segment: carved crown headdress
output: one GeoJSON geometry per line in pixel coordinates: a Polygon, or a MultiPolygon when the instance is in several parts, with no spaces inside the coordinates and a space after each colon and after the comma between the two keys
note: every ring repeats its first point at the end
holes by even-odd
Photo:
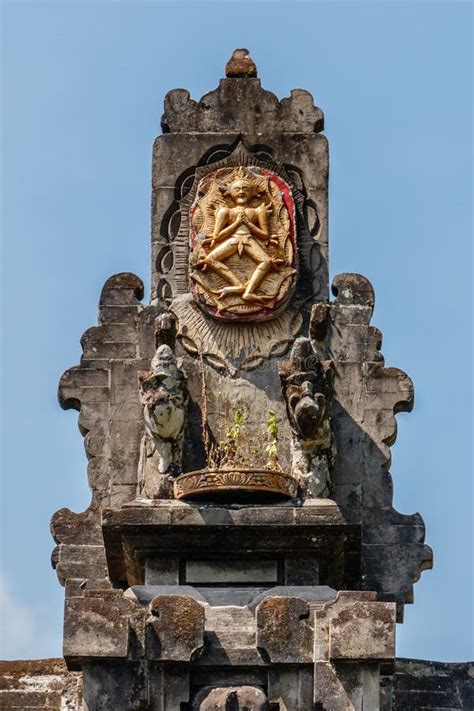
{"type": "Polygon", "coordinates": [[[233,175],[230,184],[231,185],[237,182],[245,184],[251,187],[255,187],[255,180],[249,177],[249,173],[243,166],[239,166],[237,170],[233,175]]]}

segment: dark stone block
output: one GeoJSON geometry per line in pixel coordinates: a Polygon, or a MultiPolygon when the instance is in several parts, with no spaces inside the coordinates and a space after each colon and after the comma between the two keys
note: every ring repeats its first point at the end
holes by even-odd
{"type": "Polygon", "coordinates": [[[257,646],[265,652],[272,663],[304,663],[313,661],[313,635],[312,628],[309,622],[309,608],[308,603],[301,599],[294,597],[266,597],[258,606],[256,611],[257,621],[257,646]]]}

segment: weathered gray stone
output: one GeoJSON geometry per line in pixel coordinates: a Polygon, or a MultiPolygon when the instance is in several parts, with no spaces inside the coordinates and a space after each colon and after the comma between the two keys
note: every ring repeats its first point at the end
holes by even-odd
{"type": "Polygon", "coordinates": [[[372,711],[380,711],[380,689],[378,664],[334,664],[317,662],[315,666],[314,677],[314,711],[325,711],[329,709],[333,711],[363,711],[368,708],[372,711]]]}
{"type": "MultiPolygon", "coordinates": [[[[183,562],[192,557],[203,557],[225,558],[230,549],[236,557],[256,560],[260,555],[262,559],[278,557],[292,559],[295,550],[306,550],[308,569],[314,563],[321,583],[343,588],[346,578],[346,564],[354,565],[349,553],[354,553],[356,561],[360,547],[360,527],[354,523],[345,523],[345,517],[335,504],[318,500],[301,507],[284,506],[264,507],[251,506],[227,507],[182,504],[178,502],[162,502],[148,506],[128,506],[120,511],[103,510],[103,532],[106,545],[109,576],[115,584],[139,584],[144,582],[144,568],[139,559],[162,556],[172,549],[177,558],[183,562]]],[[[301,579],[295,577],[297,568],[283,565],[282,571],[288,570],[294,585],[305,584],[312,573],[300,567],[301,579]]]]}
{"type": "Polygon", "coordinates": [[[189,674],[187,669],[171,664],[166,664],[165,666],[153,667],[152,673],[148,677],[148,691],[146,699],[142,702],[146,709],[146,703],[149,707],[149,711],[181,711],[189,701],[190,695],[190,689],[189,674]]]}
{"type": "Polygon", "coordinates": [[[146,559],[145,564],[145,585],[179,585],[179,562],[177,559],[169,557],[151,557],[146,559]]]}
{"type": "Polygon", "coordinates": [[[337,374],[334,382],[335,400],[332,415],[333,429],[338,453],[334,464],[332,497],[343,507],[356,505],[361,507],[363,538],[362,550],[364,587],[380,592],[385,599],[397,600],[398,606],[398,620],[402,619],[404,602],[412,600],[412,588],[421,571],[431,567],[432,555],[430,548],[424,545],[423,523],[419,515],[403,516],[392,509],[392,484],[390,475],[386,470],[390,462],[390,446],[396,439],[395,413],[413,409],[413,384],[404,373],[394,368],[384,368],[379,348],[381,344],[380,332],[369,325],[375,301],[372,285],[363,277],[355,274],[342,274],[335,278],[332,289],[336,297],[330,313],[329,346],[337,374]],[[365,534],[365,523],[373,526],[374,514],[381,534],[376,543],[370,539],[370,530],[365,534]],[[399,545],[398,526],[403,523],[404,548],[399,545]],[[396,545],[389,545],[394,538],[396,545]]]}
{"type": "MultiPolygon", "coordinates": [[[[322,360],[310,338],[298,337],[293,345],[288,362],[284,362],[280,367],[280,375],[288,416],[292,431],[292,474],[297,477],[305,497],[328,497],[330,484],[330,474],[336,454],[333,445],[330,423],[330,411],[332,396],[333,366],[332,361],[322,360]]],[[[317,331],[321,324],[312,325],[310,320],[310,332],[317,331]]]]}
{"type": "Polygon", "coordinates": [[[40,660],[0,661],[0,708],[6,711],[27,711],[82,711],[82,674],[68,670],[63,659],[43,659],[40,660]]]}
{"type": "Polygon", "coordinates": [[[188,596],[176,595],[159,595],[154,597],[149,606],[150,613],[147,624],[147,655],[149,659],[175,661],[189,661],[195,652],[204,645],[204,609],[201,604],[188,596]]]}
{"type": "Polygon", "coordinates": [[[310,609],[308,603],[295,597],[275,597],[271,596],[264,599],[257,608],[256,612],[257,620],[257,646],[265,652],[272,663],[307,663],[313,661],[313,632],[309,618],[310,609]]]}
{"type": "Polygon", "coordinates": [[[276,708],[286,709],[288,711],[299,711],[303,709],[313,709],[313,672],[311,667],[300,665],[294,668],[288,667],[274,667],[269,669],[268,678],[268,694],[269,702],[276,705],[276,708]]]}
{"type": "Polygon", "coordinates": [[[381,661],[393,661],[395,654],[395,606],[390,603],[370,602],[358,601],[342,610],[331,619],[330,626],[330,658],[334,660],[358,660],[363,659],[381,661]]]}
{"type": "Polygon", "coordinates": [[[65,607],[63,652],[70,668],[75,669],[95,658],[139,658],[144,655],[145,611],[133,601],[123,595],[122,590],[102,589],[92,586],[82,590],[82,596],[74,596],[74,589],[66,600],[65,607]]]}
{"type": "Polygon", "coordinates": [[[381,711],[414,711],[422,708],[428,711],[443,709],[457,710],[462,709],[466,710],[474,708],[474,666],[473,662],[459,663],[445,663],[421,660],[397,659],[393,677],[383,677],[383,687],[384,704],[381,711]]]}
{"type": "Polygon", "coordinates": [[[255,620],[255,613],[247,607],[239,607],[232,604],[228,606],[206,607],[206,645],[201,660],[202,664],[214,665],[218,664],[223,665],[230,663],[237,665],[261,665],[262,661],[255,644],[256,627],[255,620]]]}
{"type": "Polygon", "coordinates": [[[277,561],[259,561],[232,560],[224,561],[197,561],[186,561],[186,583],[198,585],[203,583],[214,584],[229,584],[250,583],[254,584],[261,583],[277,584],[278,578],[277,561]]]}
{"type": "Polygon", "coordinates": [[[100,545],[87,545],[59,544],[53,557],[53,565],[60,581],[64,585],[69,578],[80,578],[85,579],[89,578],[99,579],[107,577],[107,571],[104,548],[100,545]]]}
{"type": "Polygon", "coordinates": [[[303,554],[296,554],[285,557],[285,569],[284,573],[286,585],[316,586],[319,585],[319,560],[317,555],[306,552],[303,554]]]}
{"type": "Polygon", "coordinates": [[[145,701],[147,696],[146,681],[143,668],[137,662],[120,663],[116,661],[97,660],[93,663],[87,663],[83,666],[84,700],[88,711],[131,711],[131,709],[139,709],[145,701]]]}
{"type": "Polygon", "coordinates": [[[225,130],[229,133],[249,133],[256,136],[260,133],[272,132],[279,133],[311,133],[323,130],[323,113],[314,103],[310,93],[300,89],[293,90],[290,97],[279,101],[275,95],[262,89],[259,79],[250,77],[248,73],[246,78],[229,78],[221,80],[218,89],[207,94],[197,102],[191,99],[188,91],[176,88],[165,96],[165,111],[162,118],[163,133],[207,133],[225,130]]]}
{"type": "Polygon", "coordinates": [[[67,660],[71,661],[81,657],[91,658],[112,657],[127,658],[129,647],[129,619],[123,616],[120,609],[110,605],[110,602],[102,599],[94,599],[79,597],[66,600],[65,613],[63,653],[67,660]]]}

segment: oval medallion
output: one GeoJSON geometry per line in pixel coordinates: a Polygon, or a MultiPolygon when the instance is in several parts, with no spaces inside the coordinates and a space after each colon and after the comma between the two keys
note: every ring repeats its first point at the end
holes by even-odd
{"type": "Polygon", "coordinates": [[[297,276],[297,259],[294,203],[290,187],[281,177],[264,168],[252,166],[220,168],[204,177],[198,185],[197,195],[190,212],[190,287],[193,295],[203,309],[216,318],[224,320],[257,321],[272,318],[285,306],[293,292],[297,276]]]}

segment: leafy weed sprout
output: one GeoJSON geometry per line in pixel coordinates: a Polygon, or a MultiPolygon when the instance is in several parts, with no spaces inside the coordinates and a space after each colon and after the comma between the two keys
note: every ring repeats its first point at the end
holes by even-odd
{"type": "Polygon", "coordinates": [[[232,421],[226,432],[225,439],[210,446],[207,461],[209,469],[221,469],[235,467],[259,469],[263,468],[283,471],[279,462],[278,447],[278,436],[279,430],[275,412],[270,410],[265,424],[266,434],[266,444],[263,448],[259,443],[260,439],[253,429],[251,434],[248,427],[246,412],[241,408],[237,408],[234,412],[232,421]]]}

